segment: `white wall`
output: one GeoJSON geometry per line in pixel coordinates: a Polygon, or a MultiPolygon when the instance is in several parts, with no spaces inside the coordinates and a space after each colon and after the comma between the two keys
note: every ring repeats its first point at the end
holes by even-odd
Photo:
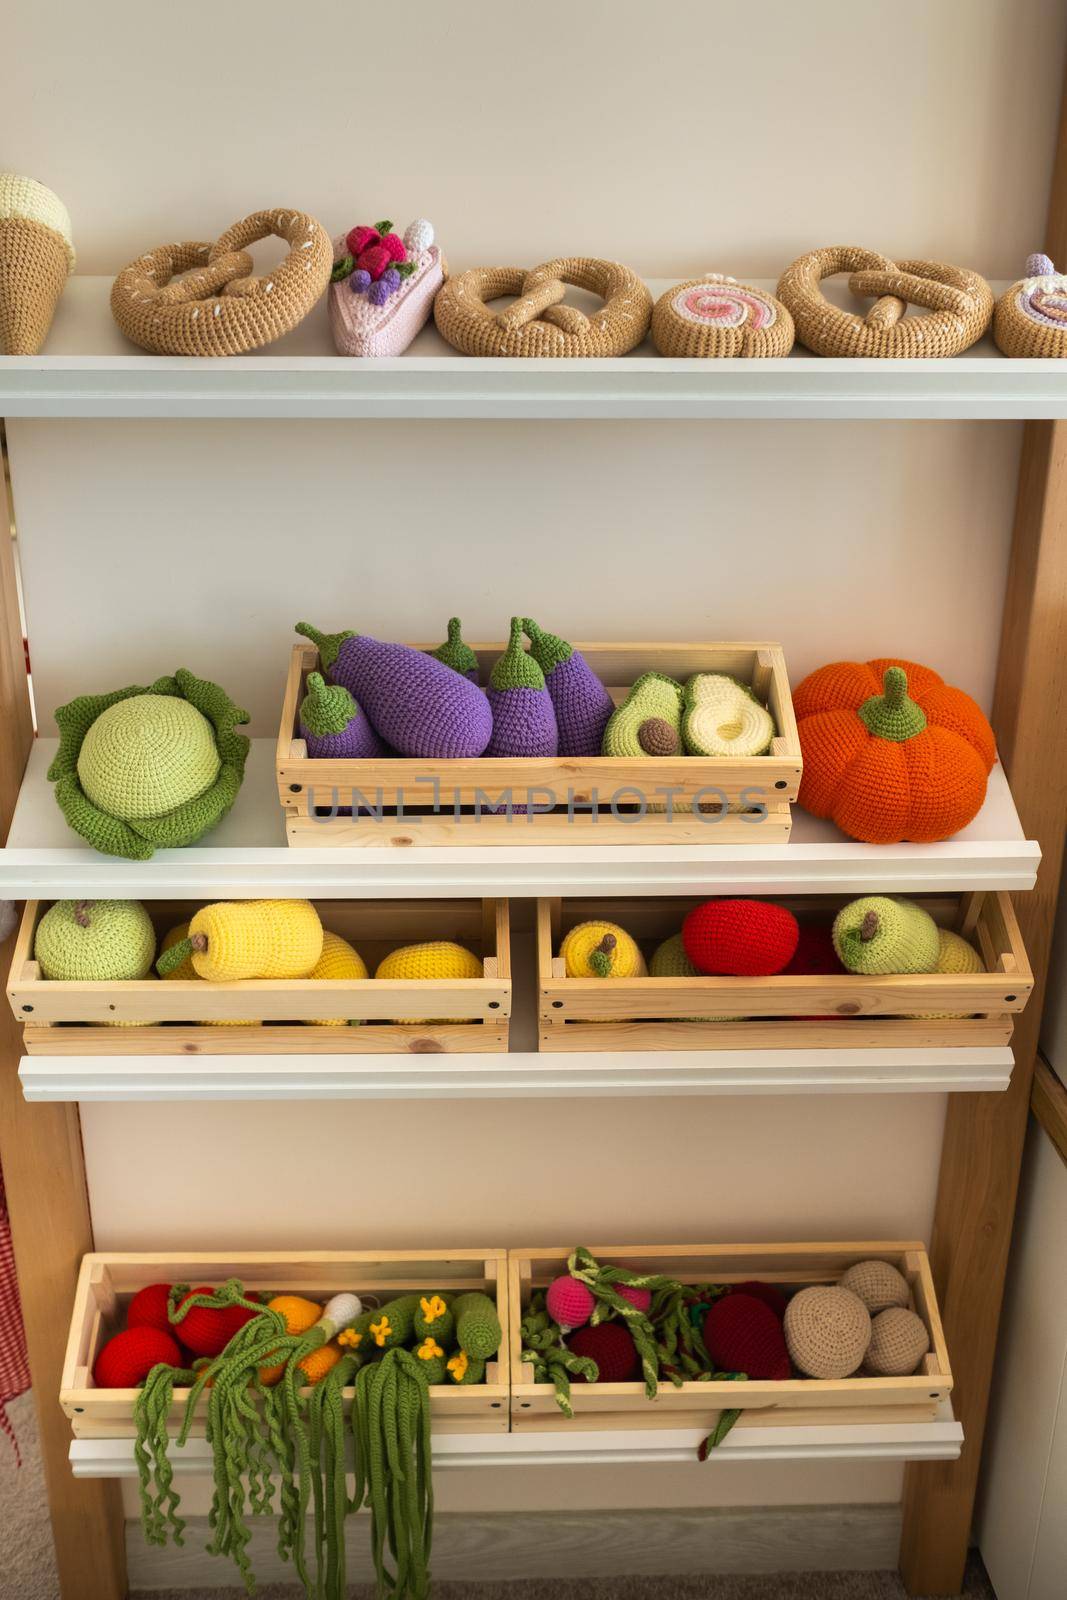
{"type": "MultiPolygon", "coordinates": [[[[901,0],[895,6],[766,0],[757,8],[681,0],[669,7],[546,0],[535,6],[413,4],[372,23],[353,5],[184,3],[181,23],[122,0],[100,7],[15,0],[4,23],[3,163],[38,175],[69,202],[83,271],[109,272],[163,239],[208,237],[257,206],[302,204],[334,229],[383,214],[433,217],[454,267],[582,252],[618,257],[652,276],[718,270],[772,276],[808,247],[850,240],[893,254],[926,253],[1009,277],[1041,243],[1067,22],[1060,0],[901,0]]],[[[531,611],[558,631],[593,637],[780,637],[796,676],[830,656],[898,651],[927,659],[989,703],[1021,430],[1009,425],[15,423],[9,428],[36,687],[44,729],[61,699],[188,664],[223,681],[273,733],[291,621],[298,615],[402,637],[433,637],[457,610],[473,635],[496,636],[511,610],[531,611]]],[[[85,1108],[83,1127],[94,1220],[100,1245],[558,1242],[607,1235],[669,1240],[929,1231],[944,1101],[931,1097],[543,1104],[85,1108]]],[[[848,1466],[678,1472],[478,1474],[461,1497],[472,1506],[749,1501],[886,1500],[899,1492],[899,1468],[848,1466]]]]}

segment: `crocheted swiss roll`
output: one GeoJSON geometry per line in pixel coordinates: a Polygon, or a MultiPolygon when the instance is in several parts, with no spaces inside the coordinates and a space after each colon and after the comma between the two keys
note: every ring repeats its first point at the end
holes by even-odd
{"type": "Polygon", "coordinates": [[[50,328],[59,297],[75,264],[70,218],[60,198],[34,179],[3,171],[0,175],[0,355],[32,355],[40,352],[50,328]]]}

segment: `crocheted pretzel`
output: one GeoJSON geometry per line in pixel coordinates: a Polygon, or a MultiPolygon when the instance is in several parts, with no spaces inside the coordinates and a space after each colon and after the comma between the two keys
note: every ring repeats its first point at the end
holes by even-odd
{"type": "Polygon", "coordinates": [[[609,357],[624,354],[642,342],[648,331],[652,307],[651,295],[641,279],[620,263],[590,258],[560,258],[526,271],[516,268],[476,268],[451,279],[439,290],[434,305],[435,323],[444,338],[463,353],[482,356],[521,357],[609,357]],[[563,302],[566,284],[597,293],[606,303],[591,315],[563,302]],[[500,311],[492,311],[485,302],[506,296],[519,297],[500,311]]]}
{"type": "Polygon", "coordinates": [[[192,242],[164,245],[139,257],[117,276],[111,292],[111,307],[115,320],[128,338],[153,353],[195,356],[237,355],[269,343],[298,325],[326,289],[334,261],[330,237],[314,218],[296,211],[277,209],[253,213],[227,230],[214,243],[192,242]],[[253,275],[253,262],[246,246],[273,234],[290,244],[290,254],[275,269],[262,277],[253,275]]]}
{"type": "Polygon", "coordinates": [[[794,262],[782,276],[776,292],[793,317],[799,341],[817,353],[829,356],[891,358],[933,358],[956,355],[977,341],[988,328],[993,308],[993,294],[987,282],[975,272],[934,261],[908,260],[899,263],[858,247],[838,246],[816,250],[794,262]],[[855,295],[877,297],[865,317],[831,305],[820,290],[821,279],[843,272],[849,273],[849,288],[855,295]],[[908,302],[928,309],[928,314],[905,317],[908,302]]]}

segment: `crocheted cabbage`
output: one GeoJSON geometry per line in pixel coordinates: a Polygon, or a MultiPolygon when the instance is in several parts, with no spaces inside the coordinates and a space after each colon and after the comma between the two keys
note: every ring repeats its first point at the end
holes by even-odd
{"type": "MultiPolygon", "coordinates": [[[[55,717],[60,733],[59,749],[47,775],[55,785],[55,797],[70,827],[98,851],[135,860],[149,860],[156,849],[189,846],[218,824],[234,802],[241,785],[250,742],[234,728],[251,720],[247,712],[235,706],[222,688],[179,667],[173,677],[162,677],[149,687],[134,686],[104,694],[81,696],[56,710],[55,717]],[[199,771],[213,774],[200,791],[152,815],[116,816],[88,798],[78,775],[78,764],[87,736],[99,717],[112,707],[138,696],[169,696],[186,703],[205,718],[213,731],[218,762],[206,767],[199,752],[199,771]]],[[[108,749],[111,759],[121,759],[113,745],[108,749]]]]}

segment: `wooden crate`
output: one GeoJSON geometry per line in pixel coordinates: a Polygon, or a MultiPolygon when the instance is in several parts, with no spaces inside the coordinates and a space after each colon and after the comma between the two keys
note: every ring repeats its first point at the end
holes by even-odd
{"type": "MultiPolygon", "coordinates": [[[[483,957],[484,975],[479,979],[423,981],[335,980],[258,980],[219,984],[196,980],[143,980],[118,983],[45,981],[32,957],[35,929],[48,903],[30,901],[25,908],[8,979],[8,996],[30,1054],[60,1055],[319,1054],[507,1052],[512,991],[508,902],[504,900],[329,900],[316,903],[325,927],[351,941],[373,972],[386,953],[404,944],[435,939],[456,940],[483,957]],[[357,1027],[308,1026],[300,1018],[364,1018],[357,1027]],[[263,1018],[263,1026],[223,1026],[223,1018],[263,1018]],[[421,1022],[394,1023],[395,1017],[427,1019],[421,1022]],[[442,1015],[472,1020],[442,1023],[442,1015]]],[[[198,903],[146,902],[159,936],[191,915],[198,903]]]]}
{"type": "MultiPolygon", "coordinates": [[[[265,1252],[228,1253],[94,1253],[82,1258],[61,1381],[60,1402],[77,1438],[133,1437],[133,1410],[138,1390],[95,1388],[91,1377],[97,1352],[108,1337],[125,1326],[123,1309],[139,1288],[154,1282],[218,1285],[233,1276],[265,1297],[287,1291],[323,1300],[343,1289],[381,1298],[417,1290],[483,1290],[495,1299],[504,1335],[499,1358],[487,1364],[484,1384],[431,1386],[432,1425],[437,1432],[505,1432],[508,1428],[508,1306],[505,1250],[462,1249],[449,1251],[308,1251],[292,1254],[265,1252]]],[[[168,1431],[178,1434],[189,1390],[176,1387],[168,1431]]],[[[206,1401],[202,1398],[192,1432],[203,1436],[206,1401]]],[[[345,1413],[351,1410],[353,1389],[343,1390],[345,1413]]]]}
{"type": "MultiPolygon", "coordinates": [[[[584,644],[577,646],[618,703],[641,673],[655,669],[682,681],[698,671],[721,671],[748,683],[771,712],[777,728],[771,755],[754,758],[486,758],[433,762],[394,758],[367,760],[311,759],[297,732],[297,716],[308,672],[319,669],[318,649],[304,641],[292,649],[277,749],[277,780],[290,845],[303,847],[384,846],[665,843],[744,844],[786,843],[791,827],[790,803],[797,797],[803,765],[783,652],[777,644],[584,644]],[[670,805],[670,814],[641,810],[643,806],[670,805]],[[526,805],[554,808],[515,813],[526,805]],[[493,807],[508,805],[512,813],[494,814],[493,807]]],[[[504,645],[475,645],[484,684],[504,645]]]]}
{"type": "Polygon", "coordinates": [[[530,1367],[521,1361],[521,1321],[532,1292],[566,1272],[568,1248],[509,1250],[511,1431],[563,1431],[567,1429],[712,1428],[722,1408],[741,1408],[740,1427],[931,1420],[952,1387],[952,1376],[926,1250],[920,1242],[864,1242],[689,1246],[591,1246],[596,1260],[642,1273],[662,1273],[685,1283],[728,1283],[754,1278],[791,1285],[835,1283],[850,1265],[873,1257],[889,1261],[905,1275],[911,1288],[912,1308],[924,1319],[932,1346],[916,1376],[896,1378],[858,1377],[836,1380],[685,1382],[679,1388],[664,1379],[654,1400],[647,1399],[642,1383],[572,1385],[573,1419],[564,1418],[556,1405],[552,1385],[529,1382],[530,1367]]]}
{"type": "MultiPolygon", "coordinates": [[[[543,899],[538,902],[537,930],[539,1045],[541,1051],[856,1048],[1004,1045],[1012,1038],[1013,1014],[1023,1009],[1033,988],[1033,978],[1009,896],[999,891],[921,899],[936,920],[970,938],[981,954],[988,970],[972,975],[939,974],[866,977],[860,975],[603,979],[569,979],[557,953],[562,935],[577,923],[598,918],[617,922],[636,938],[648,957],[664,938],[679,932],[685,915],[700,898],[543,899]],[[719,1023],[685,1020],[702,1016],[734,1018],[719,1023]]],[[[847,900],[841,896],[782,899],[801,919],[828,918],[847,900]]]]}

